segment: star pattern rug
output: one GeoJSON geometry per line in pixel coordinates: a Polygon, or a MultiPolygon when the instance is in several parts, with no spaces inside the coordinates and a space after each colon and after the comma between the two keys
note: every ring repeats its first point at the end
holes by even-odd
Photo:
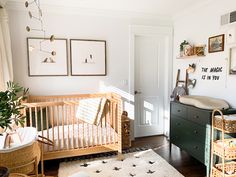
{"type": "Polygon", "coordinates": [[[60,163],[59,172],[58,177],[67,177],[76,173],[81,172],[87,173],[89,177],[150,177],[184,177],[179,172],[161,157],[152,150],[150,149],[143,151],[137,152],[124,154],[125,159],[122,161],[117,160],[116,156],[103,158],[91,159],[80,160],[69,162],[64,162],[60,163]]]}

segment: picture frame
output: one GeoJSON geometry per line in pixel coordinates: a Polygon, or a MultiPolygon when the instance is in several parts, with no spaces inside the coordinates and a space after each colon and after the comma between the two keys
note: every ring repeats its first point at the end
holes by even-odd
{"type": "Polygon", "coordinates": [[[236,75],[236,46],[234,47],[229,48],[229,74],[232,75],[236,75]]]}
{"type": "Polygon", "coordinates": [[[205,56],[205,49],[206,45],[196,45],[198,46],[194,46],[194,55],[201,56],[205,56]]]}
{"type": "Polygon", "coordinates": [[[101,40],[81,39],[70,39],[70,62],[71,76],[105,76],[107,75],[106,62],[106,42],[105,40],[101,40]]]}
{"type": "Polygon", "coordinates": [[[215,36],[212,37],[209,37],[208,42],[208,52],[211,53],[219,52],[224,51],[225,35],[223,34],[215,36]]]}
{"type": "Polygon", "coordinates": [[[27,46],[28,68],[28,76],[32,77],[37,76],[68,76],[69,72],[68,71],[68,56],[67,52],[68,48],[67,43],[67,39],[59,38],[57,38],[52,41],[51,42],[49,38],[46,38],[28,37],[27,40],[27,46]]]}

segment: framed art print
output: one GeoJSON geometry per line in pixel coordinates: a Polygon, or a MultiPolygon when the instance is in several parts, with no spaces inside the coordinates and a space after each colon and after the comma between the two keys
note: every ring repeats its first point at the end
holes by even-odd
{"type": "Polygon", "coordinates": [[[107,74],[106,71],[106,41],[104,40],[95,40],[75,39],[71,39],[70,42],[70,46],[71,66],[71,75],[74,76],[104,76],[107,74]]]}
{"type": "Polygon", "coordinates": [[[208,43],[208,52],[211,53],[217,52],[224,51],[224,34],[222,34],[220,35],[214,36],[209,38],[208,43]]]}
{"type": "Polygon", "coordinates": [[[53,41],[47,38],[48,39],[40,38],[27,38],[27,42],[28,62],[28,75],[31,76],[67,76],[68,74],[67,44],[67,40],[65,39],[54,39],[53,41]]]}

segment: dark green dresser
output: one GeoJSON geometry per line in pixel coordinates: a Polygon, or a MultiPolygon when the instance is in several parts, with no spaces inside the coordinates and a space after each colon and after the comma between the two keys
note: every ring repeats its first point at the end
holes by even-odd
{"type": "MultiPolygon", "coordinates": [[[[170,109],[170,147],[172,143],[184,150],[189,154],[207,166],[207,173],[209,176],[210,161],[211,127],[211,115],[212,111],[198,108],[193,106],[188,105],[177,102],[171,102],[170,109]]],[[[222,112],[225,114],[231,114],[236,113],[236,109],[230,109],[222,112]]]]}

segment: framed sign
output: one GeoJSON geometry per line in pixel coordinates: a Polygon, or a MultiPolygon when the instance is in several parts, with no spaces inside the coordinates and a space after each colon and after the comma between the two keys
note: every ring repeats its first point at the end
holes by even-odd
{"type": "Polygon", "coordinates": [[[65,39],[54,39],[53,41],[48,38],[47,39],[41,38],[34,38],[28,37],[27,40],[28,63],[28,75],[31,76],[67,76],[68,74],[67,44],[67,40],[65,39]]]}
{"type": "Polygon", "coordinates": [[[221,34],[221,35],[210,37],[208,41],[208,52],[211,53],[217,52],[224,51],[224,34],[221,34]]]}
{"type": "Polygon", "coordinates": [[[106,41],[104,40],[96,40],[76,39],[71,39],[70,42],[70,46],[71,66],[71,75],[74,76],[104,76],[107,74],[106,71],[106,41]]]}

